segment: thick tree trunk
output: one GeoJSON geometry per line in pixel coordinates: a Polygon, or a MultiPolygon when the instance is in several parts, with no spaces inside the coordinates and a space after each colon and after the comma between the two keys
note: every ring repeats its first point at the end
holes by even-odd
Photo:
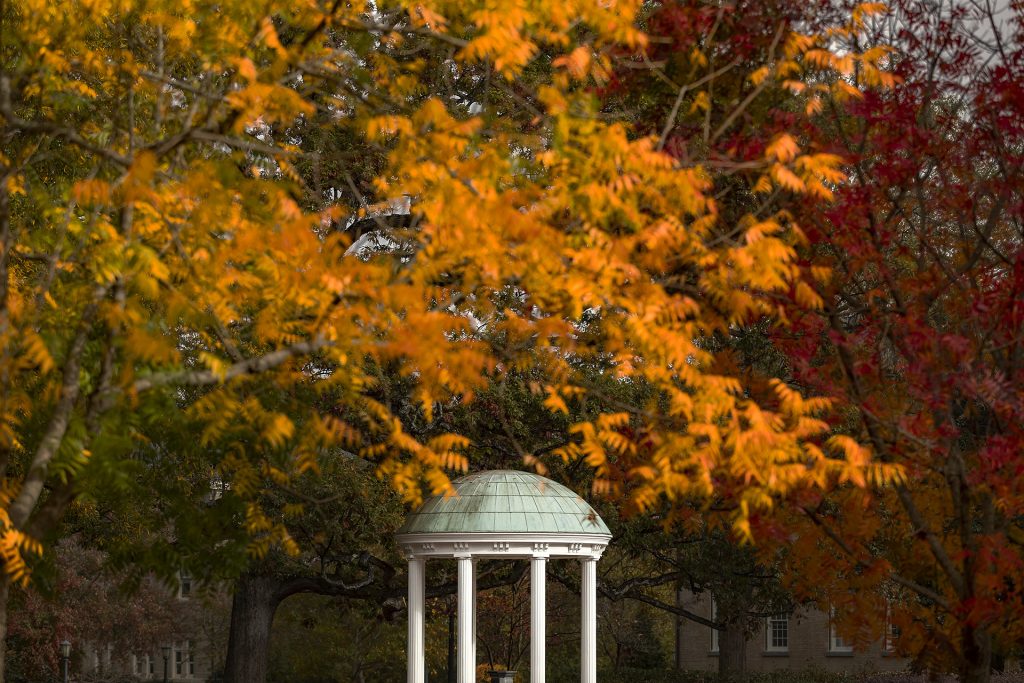
{"type": "Polygon", "coordinates": [[[734,621],[726,624],[725,629],[719,633],[719,676],[722,681],[737,682],[745,681],[747,676],[746,655],[747,638],[742,621],[734,621]]]}
{"type": "Polygon", "coordinates": [[[959,677],[960,683],[989,683],[991,675],[992,653],[992,644],[989,632],[965,625],[962,630],[962,653],[959,671],[959,677]]]}
{"type": "Polygon", "coordinates": [[[274,616],[280,601],[281,581],[273,577],[245,575],[236,582],[232,605],[225,675],[225,683],[265,683],[268,671],[270,635],[274,616]]]}

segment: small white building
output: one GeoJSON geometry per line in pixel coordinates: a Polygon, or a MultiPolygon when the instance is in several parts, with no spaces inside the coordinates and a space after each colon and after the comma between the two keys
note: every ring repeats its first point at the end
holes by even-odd
{"type": "Polygon", "coordinates": [[[424,581],[426,560],[433,558],[455,558],[458,564],[458,683],[474,683],[476,667],[476,562],[480,559],[530,559],[531,637],[530,659],[531,683],[544,683],[546,622],[545,599],[546,568],[548,560],[561,559],[581,561],[582,595],[581,683],[597,683],[596,630],[597,563],[611,539],[610,531],[592,507],[572,490],[540,475],[525,472],[500,470],[471,474],[453,482],[454,494],[431,497],[406,520],[395,536],[408,559],[408,683],[425,683],[424,638],[424,581]]]}

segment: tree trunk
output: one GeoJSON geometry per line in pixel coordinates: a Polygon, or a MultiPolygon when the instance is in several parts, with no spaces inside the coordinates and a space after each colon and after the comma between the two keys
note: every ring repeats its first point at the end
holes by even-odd
{"type": "Polygon", "coordinates": [[[737,682],[745,681],[747,676],[746,659],[747,638],[742,621],[733,621],[726,624],[725,628],[719,633],[719,677],[721,681],[737,682]]]}
{"type": "Polygon", "coordinates": [[[6,671],[6,645],[8,604],[10,588],[10,579],[6,574],[2,574],[2,568],[0,568],[0,683],[4,683],[6,671]]]}
{"type": "Polygon", "coordinates": [[[268,672],[270,634],[274,616],[279,603],[281,581],[273,577],[245,575],[236,582],[232,605],[225,674],[225,683],[265,683],[268,672]]]}
{"type": "Polygon", "coordinates": [[[457,683],[456,633],[456,615],[453,607],[449,600],[448,625],[448,640],[447,663],[447,683],[457,683]]]}
{"type": "MultiPolygon", "coordinates": [[[[678,614],[673,614],[674,628],[674,668],[677,672],[683,670],[683,617],[678,614]]],[[[675,606],[678,610],[683,608],[683,594],[680,581],[676,582],[674,589],[674,598],[675,606]]],[[[677,549],[677,559],[680,554],[677,549]]]]}
{"type": "Polygon", "coordinates": [[[992,651],[992,644],[990,635],[987,631],[969,626],[964,626],[961,631],[962,637],[962,652],[959,670],[959,677],[960,683],[989,683],[991,675],[992,651]]]}

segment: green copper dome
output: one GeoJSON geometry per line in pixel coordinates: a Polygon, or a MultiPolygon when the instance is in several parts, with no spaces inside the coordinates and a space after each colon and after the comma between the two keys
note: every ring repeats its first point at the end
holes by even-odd
{"type": "Polygon", "coordinates": [[[456,494],[448,496],[441,495],[430,498],[416,511],[409,515],[397,534],[474,533],[552,533],[610,535],[610,531],[592,507],[572,490],[547,478],[532,473],[506,470],[495,470],[471,474],[452,482],[456,494]]]}

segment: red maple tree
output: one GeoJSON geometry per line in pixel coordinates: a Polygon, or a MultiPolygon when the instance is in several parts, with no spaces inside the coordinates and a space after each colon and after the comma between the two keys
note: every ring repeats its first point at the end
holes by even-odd
{"type": "Polygon", "coordinates": [[[887,633],[893,646],[929,668],[956,671],[962,681],[987,681],[994,657],[1024,641],[1024,375],[1024,197],[1020,174],[1024,147],[1024,47],[1019,39],[1024,7],[1018,2],[998,12],[992,3],[938,3],[898,0],[885,20],[874,25],[873,42],[892,46],[891,66],[899,81],[895,87],[839,103],[831,100],[808,134],[812,143],[850,160],[849,180],[836,188],[836,202],[826,209],[807,203],[798,219],[810,241],[804,268],[830,268],[832,281],[816,288],[825,305],[821,313],[795,312],[798,332],[776,336],[791,360],[796,384],[839,399],[834,426],[870,446],[876,460],[902,465],[907,479],[899,485],[800,500],[788,511],[806,519],[792,557],[805,578],[839,609],[843,625],[862,641],[887,633]]]}
{"type": "MultiPolygon", "coordinates": [[[[999,10],[993,3],[896,0],[884,15],[866,17],[857,34],[835,34],[854,53],[886,52],[892,80],[881,83],[852,62],[849,70],[822,68],[800,101],[784,97],[786,84],[738,77],[748,62],[771,62],[793,34],[822,32],[835,16],[854,11],[854,3],[757,0],[714,6],[693,0],[660,3],[649,19],[652,47],[641,63],[626,64],[604,94],[612,106],[630,106],[675,157],[700,163],[720,180],[723,212],[790,211],[805,276],[777,318],[706,341],[721,348],[720,362],[746,365],[743,390],[770,405],[769,378],[781,378],[804,394],[834,397],[829,417],[834,431],[869,447],[874,462],[903,468],[901,483],[839,482],[830,494],[806,491],[791,495],[775,516],[753,520],[767,557],[784,545],[789,582],[799,595],[835,610],[841,631],[863,645],[878,639],[927,668],[956,671],[963,681],[987,681],[993,660],[1024,641],[1024,387],[1024,195],[1021,181],[1024,123],[1024,6],[1019,1],[999,10]],[[758,157],[786,145],[845,159],[847,176],[826,185],[832,198],[818,194],[791,195],[785,187],[766,193],[754,183],[758,157]],[[709,129],[716,112],[739,104],[737,116],[709,129]],[[704,73],[704,88],[676,89],[704,73]]],[[[716,239],[749,240],[752,236],[734,233],[716,239]]]]}

